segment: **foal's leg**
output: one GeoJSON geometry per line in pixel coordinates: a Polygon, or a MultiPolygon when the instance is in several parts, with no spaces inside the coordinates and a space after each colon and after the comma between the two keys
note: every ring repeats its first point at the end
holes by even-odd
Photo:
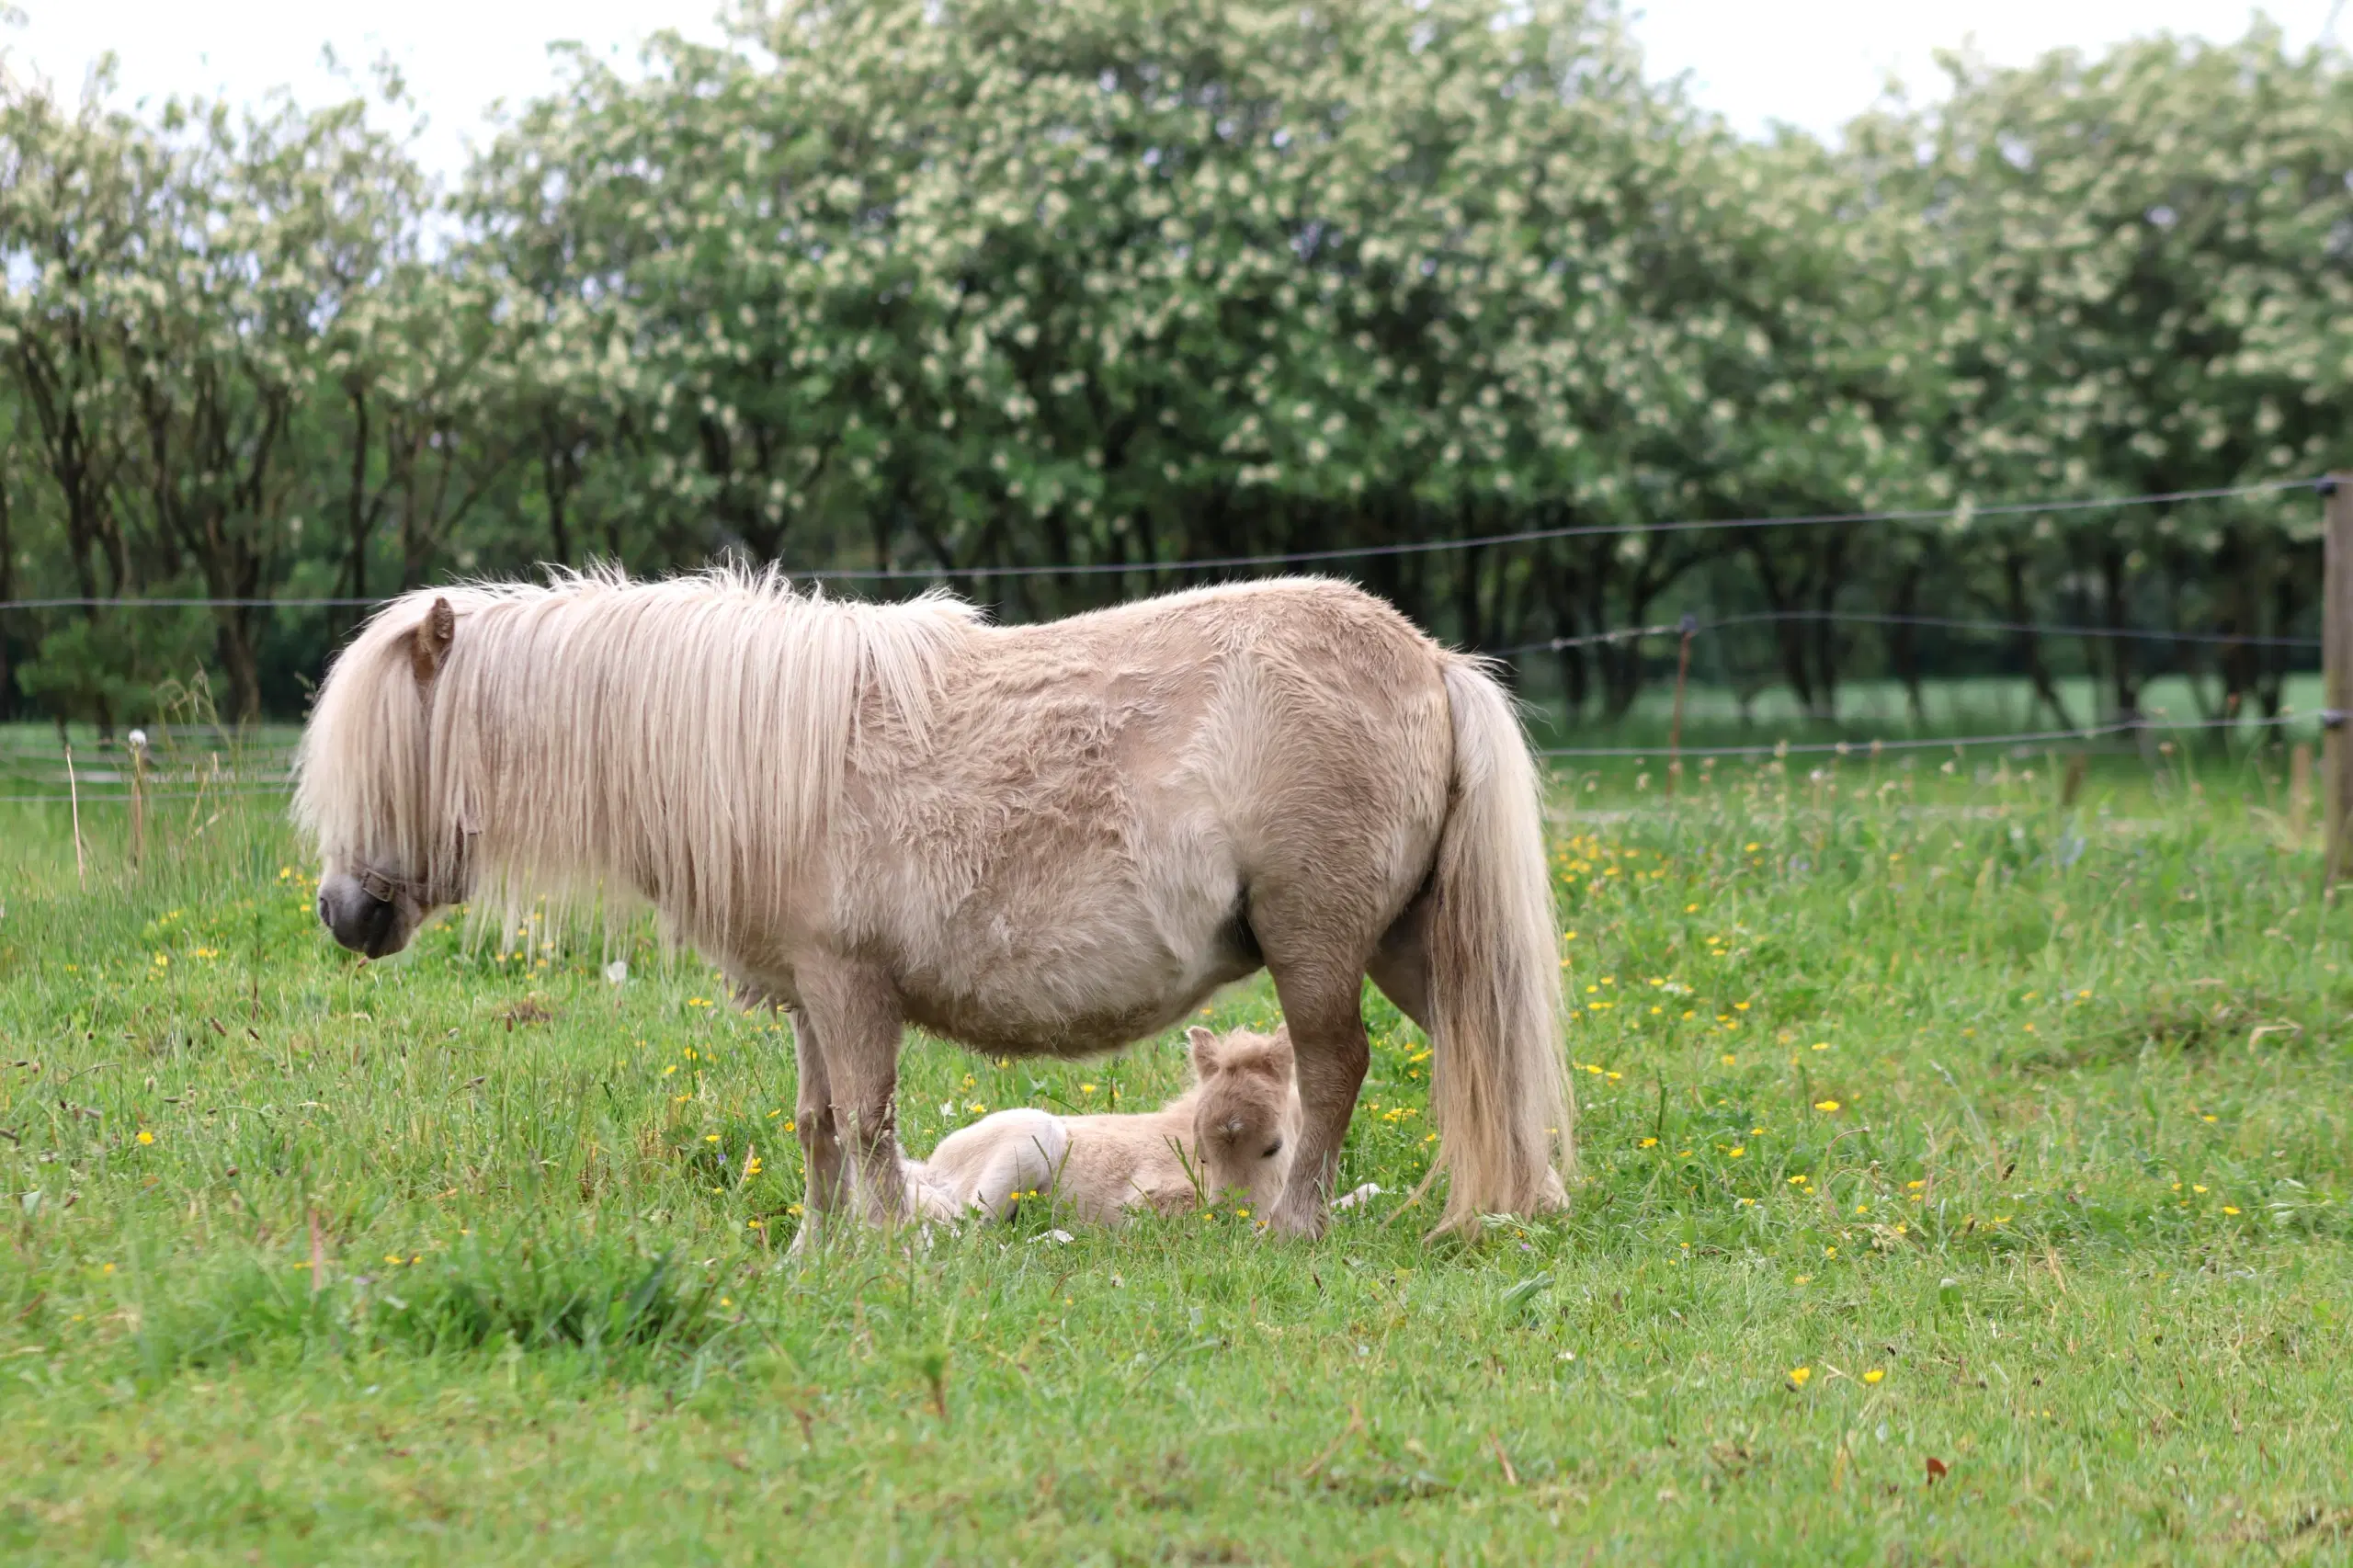
{"type": "Polygon", "coordinates": [[[822,1048],[834,1130],[854,1165],[851,1189],[861,1199],[867,1220],[880,1225],[894,1225],[908,1213],[908,1196],[895,1120],[897,1059],[904,1017],[889,976],[875,966],[845,960],[807,966],[800,972],[802,1001],[822,1048]]]}
{"type": "Polygon", "coordinates": [[[805,1176],[804,1211],[793,1245],[795,1251],[804,1250],[822,1234],[823,1217],[838,1208],[845,1194],[843,1149],[826,1070],[824,1054],[807,1010],[798,1006],[789,1009],[794,1033],[798,1080],[795,1119],[797,1138],[803,1154],[805,1176]]]}

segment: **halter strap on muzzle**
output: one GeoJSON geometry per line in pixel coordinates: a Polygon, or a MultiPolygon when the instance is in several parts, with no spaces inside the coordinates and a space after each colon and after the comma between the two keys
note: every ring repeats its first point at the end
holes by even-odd
{"type": "Polygon", "coordinates": [[[361,890],[381,903],[394,903],[400,894],[404,893],[419,903],[424,903],[422,884],[404,880],[394,879],[372,868],[362,868],[356,872],[355,879],[361,890]]]}

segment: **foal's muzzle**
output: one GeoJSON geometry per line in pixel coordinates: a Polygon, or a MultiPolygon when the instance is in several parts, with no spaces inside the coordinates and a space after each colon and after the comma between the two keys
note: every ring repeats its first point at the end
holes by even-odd
{"type": "Polygon", "coordinates": [[[399,950],[406,942],[414,922],[404,915],[397,898],[380,897],[364,886],[359,879],[336,871],[321,879],[316,908],[320,917],[339,945],[373,960],[399,950]]]}

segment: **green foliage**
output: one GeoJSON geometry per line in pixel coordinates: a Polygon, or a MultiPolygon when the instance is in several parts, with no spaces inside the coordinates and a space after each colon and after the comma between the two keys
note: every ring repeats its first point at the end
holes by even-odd
{"type": "MultiPolygon", "coordinates": [[[[1025,618],[1188,581],[1170,562],[1673,519],[1963,506],[1951,523],[1584,538],[1338,562],[1443,635],[1496,648],[1699,613],[1878,610],[2295,636],[2312,626],[2315,506],[2301,493],[2116,511],[1983,516],[1973,508],[2029,496],[2207,489],[2310,475],[2343,459],[2353,261],[2353,77],[2335,50],[2291,54],[2268,25],[2224,47],[2157,40],[2006,71],[1958,63],[1949,101],[1865,115],[1832,147],[1798,135],[1747,144],[1644,74],[1608,0],[1416,6],[883,0],[747,8],[718,46],[667,36],[630,73],[576,53],[558,91],[521,106],[450,192],[432,189],[393,133],[399,93],[312,110],[182,100],[135,112],[12,78],[0,85],[0,437],[12,460],[0,514],[0,597],[368,597],[449,576],[607,558],[653,572],[733,551],[801,568],[934,574],[1025,618]],[[1061,562],[1119,570],[1006,578],[968,574],[1061,562]]],[[[2006,639],[1999,646],[1787,623],[1729,642],[1724,656],[1824,717],[1858,672],[1917,683],[1928,662],[2025,675],[2071,721],[2063,677],[2096,673],[2104,709],[2136,713],[2151,678],[2192,673],[2205,706],[2276,709],[2294,658],[2281,647],[2006,639]]],[[[69,608],[0,617],[13,702],[107,724],[141,710],[120,610],[69,608]]],[[[222,605],[199,618],[233,718],[290,712],[358,612],[222,605]]],[[[1573,710],[1622,715],[1653,669],[1640,649],[1602,644],[1522,662],[1573,710]]]]}

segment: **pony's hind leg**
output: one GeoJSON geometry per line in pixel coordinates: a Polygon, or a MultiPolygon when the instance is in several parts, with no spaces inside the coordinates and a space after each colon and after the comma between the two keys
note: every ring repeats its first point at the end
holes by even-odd
{"type": "Polygon", "coordinates": [[[1427,929],[1431,900],[1426,893],[1413,902],[1383,936],[1367,965],[1367,973],[1385,997],[1428,1036],[1432,1015],[1427,929]]]}
{"type": "Polygon", "coordinates": [[[1329,1198],[1336,1192],[1340,1150],[1370,1061],[1370,1048],[1359,1008],[1362,962],[1352,956],[1349,962],[1288,971],[1276,967],[1274,978],[1292,1044],[1302,1115],[1298,1147],[1284,1190],[1268,1222],[1279,1234],[1320,1235],[1327,1221],[1329,1198]]]}
{"type": "MultiPolygon", "coordinates": [[[[802,1004],[823,1053],[827,1110],[839,1160],[845,1152],[850,1165],[850,1189],[860,1200],[869,1222],[889,1227],[908,1213],[908,1195],[895,1119],[897,1062],[903,1020],[894,988],[885,972],[870,965],[839,960],[804,966],[800,972],[802,1004]]],[[[839,1202],[838,1187],[830,1199],[839,1202]]]]}

